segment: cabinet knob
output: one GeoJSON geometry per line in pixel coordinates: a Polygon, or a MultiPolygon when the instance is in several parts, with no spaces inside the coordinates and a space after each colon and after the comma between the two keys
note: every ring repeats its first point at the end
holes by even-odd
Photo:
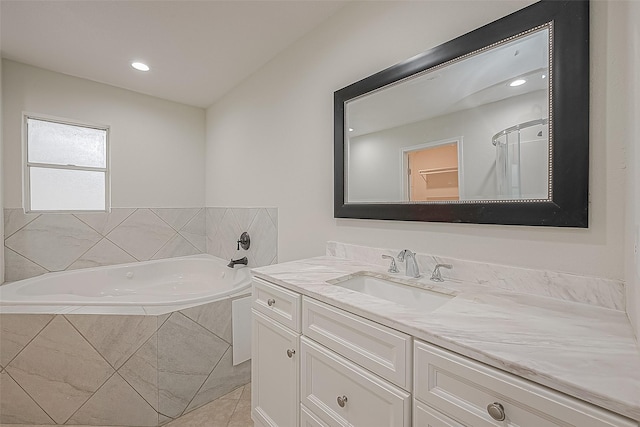
{"type": "Polygon", "coordinates": [[[337,402],[340,407],[344,408],[348,400],[346,396],[338,396],[337,398],[337,402]]]}
{"type": "Polygon", "coordinates": [[[487,410],[489,414],[493,419],[497,421],[501,421],[505,420],[506,417],[504,408],[502,404],[495,402],[487,406],[487,410]]]}
{"type": "Polygon", "coordinates": [[[275,299],[268,299],[267,302],[268,306],[272,306],[275,305],[276,302],[275,299]]]}
{"type": "Polygon", "coordinates": [[[286,353],[289,358],[292,358],[295,354],[296,353],[294,349],[287,349],[286,353]]]}

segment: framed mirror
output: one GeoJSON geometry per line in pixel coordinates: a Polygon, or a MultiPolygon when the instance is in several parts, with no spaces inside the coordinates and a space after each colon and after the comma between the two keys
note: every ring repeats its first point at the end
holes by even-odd
{"type": "Polygon", "coordinates": [[[589,98],[589,5],[587,1],[543,1],[530,6],[339,90],[334,94],[335,192],[334,217],[345,218],[579,227],[588,227],[589,98]]]}

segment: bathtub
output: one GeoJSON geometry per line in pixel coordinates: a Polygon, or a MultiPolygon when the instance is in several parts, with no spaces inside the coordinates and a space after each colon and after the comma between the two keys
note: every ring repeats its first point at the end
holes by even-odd
{"type": "Polygon", "coordinates": [[[52,273],[7,284],[0,287],[0,310],[5,306],[31,306],[35,305],[66,306],[172,306],[196,304],[211,301],[250,289],[251,279],[250,270],[245,267],[232,269],[226,266],[227,261],[210,255],[191,256],[69,271],[52,273]]]}
{"type": "Polygon", "coordinates": [[[208,255],[194,256],[53,273],[0,286],[0,359],[3,369],[0,374],[3,392],[0,396],[0,424],[54,424],[159,426],[250,382],[250,336],[250,268],[227,268],[227,261],[208,255]],[[239,348],[244,348],[244,357],[236,357],[239,348]]]}

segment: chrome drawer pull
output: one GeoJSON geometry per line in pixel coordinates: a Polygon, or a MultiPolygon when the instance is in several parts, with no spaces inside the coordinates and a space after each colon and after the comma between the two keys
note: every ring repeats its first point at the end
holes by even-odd
{"type": "Polygon", "coordinates": [[[344,408],[348,400],[346,396],[338,396],[337,398],[337,402],[340,407],[344,408]]]}
{"type": "Polygon", "coordinates": [[[268,299],[267,302],[268,306],[270,306],[270,307],[274,305],[275,305],[276,302],[275,299],[268,299]]]}
{"type": "Polygon", "coordinates": [[[294,349],[287,349],[286,353],[289,358],[292,358],[295,353],[296,353],[294,349]]]}
{"type": "Polygon", "coordinates": [[[489,414],[493,419],[497,421],[501,421],[505,420],[506,417],[503,405],[499,403],[495,402],[487,406],[487,410],[489,414]]]}

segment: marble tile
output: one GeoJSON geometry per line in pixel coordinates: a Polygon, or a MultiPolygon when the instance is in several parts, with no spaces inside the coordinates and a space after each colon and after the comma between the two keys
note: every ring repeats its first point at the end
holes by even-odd
{"type": "Polygon", "coordinates": [[[251,402],[244,400],[240,400],[237,405],[227,427],[246,427],[253,426],[253,422],[251,418],[251,402]]]}
{"type": "Polygon", "coordinates": [[[5,281],[10,282],[25,279],[47,273],[49,271],[39,265],[6,247],[4,247],[5,271],[5,281]]]}
{"type": "Polygon", "coordinates": [[[216,233],[219,226],[226,212],[227,208],[221,207],[205,207],[206,215],[206,231],[207,235],[216,233]]]}
{"type": "Polygon", "coordinates": [[[249,383],[245,385],[242,390],[243,390],[240,399],[245,400],[251,401],[251,383],[249,383]]]}
{"type": "Polygon", "coordinates": [[[175,230],[178,231],[184,227],[189,221],[193,219],[195,215],[199,213],[202,208],[153,208],[152,211],[175,230]]]}
{"type": "Polygon", "coordinates": [[[181,313],[210,331],[230,344],[232,343],[232,328],[231,299],[225,299],[211,303],[200,305],[187,309],[181,310],[181,313]]]}
{"type": "Polygon", "coordinates": [[[56,316],[26,347],[5,369],[56,423],[63,423],[115,372],[108,364],[80,335],[63,316],[56,316]]]}
{"type": "Polygon", "coordinates": [[[95,393],[86,402],[69,420],[67,424],[106,425],[113,426],[156,426],[158,422],[158,413],[116,373],[95,393]]]}
{"type": "Polygon", "coordinates": [[[226,399],[239,400],[243,394],[244,386],[241,386],[230,392],[218,398],[219,399],[226,399]]]}
{"type": "Polygon", "coordinates": [[[39,315],[35,314],[3,314],[0,314],[0,365],[4,367],[8,365],[9,363],[53,318],[53,315],[43,314],[39,315]]]}
{"type": "Polygon", "coordinates": [[[175,419],[171,418],[159,413],[158,416],[158,425],[165,425],[170,422],[174,420],[175,419]]]}
{"type": "Polygon", "coordinates": [[[167,424],[167,427],[197,427],[201,426],[212,427],[226,427],[236,408],[238,401],[229,399],[220,399],[193,411],[167,424]]]}
{"type": "Polygon", "coordinates": [[[87,268],[136,262],[137,260],[107,239],[103,238],[94,246],[85,253],[66,269],[69,270],[87,268]]]}
{"type": "Polygon", "coordinates": [[[222,237],[219,234],[217,230],[214,234],[208,234],[206,238],[207,240],[207,253],[217,257],[228,260],[231,259],[231,254],[235,248],[229,248],[228,245],[224,245],[222,237]]]}
{"type": "Polygon", "coordinates": [[[33,213],[31,214],[25,214],[23,208],[14,208],[10,209],[4,209],[4,233],[5,239],[9,237],[26,225],[36,219],[40,214],[33,213]]]}
{"type": "Polygon", "coordinates": [[[119,369],[122,364],[137,351],[139,347],[155,333],[157,328],[157,320],[155,316],[93,315],[67,314],[66,318],[82,335],[115,369],[119,369]]]}
{"type": "Polygon", "coordinates": [[[230,346],[225,342],[201,326],[179,313],[173,313],[158,331],[158,374],[159,396],[159,412],[171,417],[177,417],[184,411],[193,397],[200,388],[220,359],[230,346]]]}
{"type": "Polygon", "coordinates": [[[241,230],[247,231],[254,220],[260,208],[231,208],[232,213],[236,219],[237,223],[241,230]]]}
{"type": "Polygon", "coordinates": [[[231,209],[227,209],[219,225],[217,235],[224,251],[226,255],[225,258],[229,258],[236,255],[237,241],[244,230],[240,228],[234,215],[231,209]]]}
{"type": "Polygon", "coordinates": [[[201,209],[185,226],[180,229],[179,233],[200,251],[201,253],[206,251],[206,214],[204,209],[201,209]]]}
{"type": "Polygon", "coordinates": [[[192,255],[199,254],[203,252],[197,248],[181,235],[176,233],[151,259],[160,259],[192,255]]]}
{"type": "Polygon", "coordinates": [[[232,365],[232,350],[229,349],[206,380],[187,408],[187,412],[220,397],[241,386],[248,383],[251,378],[251,361],[249,360],[235,366],[232,365]]]}
{"type": "Polygon", "coordinates": [[[266,208],[267,212],[273,223],[276,228],[278,227],[278,209],[276,208],[266,208]]]}
{"type": "Polygon", "coordinates": [[[138,209],[122,223],[107,235],[107,238],[140,261],[148,260],[176,234],[175,230],[168,225],[152,212],[148,209],[138,209]]]}
{"type": "Polygon", "coordinates": [[[270,264],[277,254],[277,230],[267,212],[266,209],[260,209],[250,227],[249,232],[251,236],[251,246],[248,251],[249,263],[250,267],[256,267],[270,264]]]}
{"type": "Polygon", "coordinates": [[[0,374],[0,423],[33,424],[56,424],[32,399],[5,371],[0,374]]]}
{"type": "Polygon", "coordinates": [[[17,253],[51,271],[58,271],[63,270],[99,241],[101,236],[94,230],[71,214],[60,214],[56,215],[41,215],[6,240],[5,245],[17,253]]]}
{"type": "Polygon", "coordinates": [[[157,344],[157,333],[150,337],[135,354],[125,362],[118,372],[156,411],[158,408],[158,377],[157,344]]]}
{"type": "Polygon", "coordinates": [[[95,230],[103,236],[105,236],[120,224],[128,217],[135,212],[136,208],[112,208],[109,213],[95,213],[73,214],[79,219],[95,230]]]}

